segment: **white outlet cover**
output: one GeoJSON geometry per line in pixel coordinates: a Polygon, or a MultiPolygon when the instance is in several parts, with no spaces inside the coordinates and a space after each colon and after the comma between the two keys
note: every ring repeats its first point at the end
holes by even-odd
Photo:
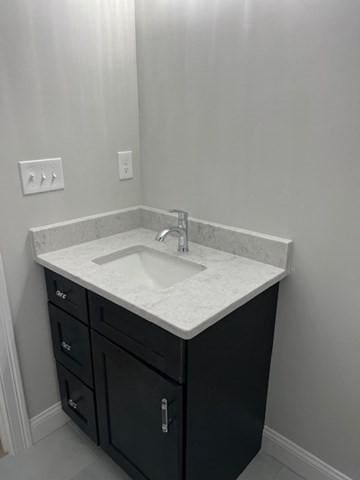
{"type": "Polygon", "coordinates": [[[123,152],[118,152],[118,154],[119,176],[120,180],[126,180],[134,178],[133,171],[132,151],[125,151],[123,152]]]}
{"type": "Polygon", "coordinates": [[[23,161],[18,162],[23,192],[24,195],[28,195],[64,189],[64,179],[62,162],[62,158],[52,158],[50,159],[46,159],[23,161]]]}

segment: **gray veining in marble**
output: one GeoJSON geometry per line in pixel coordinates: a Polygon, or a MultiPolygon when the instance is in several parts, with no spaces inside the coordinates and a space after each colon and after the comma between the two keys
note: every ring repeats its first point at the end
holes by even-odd
{"type": "Polygon", "coordinates": [[[142,228],[138,228],[123,233],[95,240],[55,251],[37,255],[37,262],[76,282],[115,303],[141,316],[155,324],[184,339],[192,338],[231,312],[285,277],[288,273],[284,269],[195,243],[190,243],[190,252],[185,255],[189,261],[203,265],[207,268],[188,279],[178,283],[169,288],[161,289],[144,284],[129,283],[125,274],[119,268],[95,264],[94,259],[132,246],[143,245],[176,256],[184,256],[176,252],[177,238],[171,238],[165,243],[155,242],[154,231],[142,228]]]}
{"type": "MultiPolygon", "coordinates": [[[[289,270],[292,245],[293,242],[290,240],[237,228],[214,223],[192,218],[190,218],[189,224],[190,240],[199,244],[249,258],[255,260],[266,263],[289,270]]],[[[157,231],[167,226],[176,223],[176,215],[165,212],[161,210],[143,206],[141,208],[141,223],[142,227],[157,231]]]]}
{"type": "Polygon", "coordinates": [[[114,265],[98,265],[92,261],[96,258],[137,245],[144,245],[175,256],[182,255],[177,253],[177,239],[170,237],[162,244],[154,240],[155,232],[176,222],[176,216],[144,205],[32,229],[30,233],[32,239],[35,261],[45,266],[139,315],[182,338],[190,339],[286,276],[289,271],[289,261],[292,244],[289,240],[190,218],[190,252],[185,255],[188,260],[203,265],[206,269],[183,281],[164,289],[145,284],[129,282],[124,273],[114,265]]]}
{"type": "MultiPolygon", "coordinates": [[[[137,206],[112,212],[105,213],[32,229],[30,231],[35,256],[45,253],[116,234],[140,227],[156,231],[176,223],[176,216],[165,211],[145,206],[137,206]]],[[[190,218],[190,240],[196,243],[269,264],[290,271],[292,241],[274,236],[266,235],[251,231],[190,218]]]]}
{"type": "Polygon", "coordinates": [[[37,228],[33,228],[29,231],[32,238],[32,243],[35,256],[74,245],[105,237],[124,232],[136,228],[140,227],[140,211],[138,207],[132,207],[126,209],[90,216],[37,228]]]}

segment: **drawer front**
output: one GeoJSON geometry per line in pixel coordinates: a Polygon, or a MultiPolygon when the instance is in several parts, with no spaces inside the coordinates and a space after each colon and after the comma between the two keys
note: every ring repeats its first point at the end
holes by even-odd
{"type": "Polygon", "coordinates": [[[86,290],[75,283],[49,270],[45,270],[48,297],[51,302],[85,323],[88,323],[87,300],[86,290]]]}
{"type": "Polygon", "coordinates": [[[98,444],[98,437],[95,404],[94,395],[93,391],[89,388],[62,366],[58,362],[57,364],[58,375],[61,399],[63,409],[72,420],[93,440],[98,444]]]}
{"type": "Polygon", "coordinates": [[[185,341],[125,309],[89,291],[89,312],[91,327],[112,341],[116,343],[136,356],[180,383],[184,383],[184,371],[185,341]]]}
{"type": "Polygon", "coordinates": [[[55,306],[49,303],[49,310],[52,336],[54,352],[56,360],[62,364],[68,369],[82,380],[89,386],[93,386],[92,363],[89,328],[71,316],[55,306]]]}

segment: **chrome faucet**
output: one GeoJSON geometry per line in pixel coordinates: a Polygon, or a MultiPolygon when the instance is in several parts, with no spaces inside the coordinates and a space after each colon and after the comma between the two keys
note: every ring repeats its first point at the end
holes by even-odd
{"type": "Polygon", "coordinates": [[[188,212],[180,210],[175,209],[170,211],[170,213],[178,213],[178,225],[173,227],[168,228],[163,230],[156,235],[156,241],[164,242],[169,233],[176,233],[178,236],[178,252],[189,252],[188,231],[188,212]]]}

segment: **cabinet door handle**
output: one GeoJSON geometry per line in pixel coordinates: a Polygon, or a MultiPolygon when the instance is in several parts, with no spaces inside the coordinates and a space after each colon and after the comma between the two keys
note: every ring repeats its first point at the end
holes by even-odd
{"type": "Polygon", "coordinates": [[[168,409],[168,403],[167,399],[163,398],[161,401],[162,422],[162,432],[164,433],[168,433],[169,429],[168,409]]]}
{"type": "Polygon", "coordinates": [[[68,400],[68,404],[73,410],[77,410],[78,406],[77,402],[73,401],[75,400],[70,399],[68,400]]]}
{"type": "Polygon", "coordinates": [[[64,292],[58,289],[57,291],[56,289],[56,296],[62,299],[62,300],[66,300],[67,298],[67,293],[64,292]]]}
{"type": "Polygon", "coordinates": [[[72,346],[66,342],[64,341],[62,341],[61,344],[62,349],[68,351],[69,353],[72,349],[72,346]]]}

